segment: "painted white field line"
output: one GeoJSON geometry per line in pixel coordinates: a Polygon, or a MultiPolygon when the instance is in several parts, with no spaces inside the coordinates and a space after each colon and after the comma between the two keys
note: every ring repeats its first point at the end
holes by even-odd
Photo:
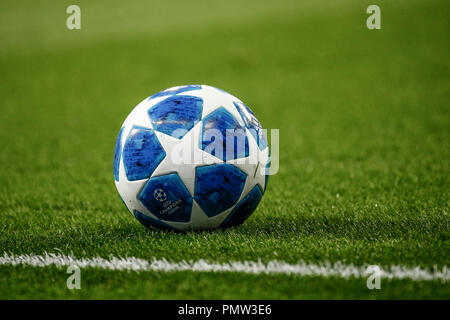
{"type": "MultiPolygon", "coordinates": [[[[26,255],[18,255],[5,253],[0,258],[0,265],[18,265],[38,267],[55,266],[59,267],[76,266],[83,268],[97,268],[110,270],[141,271],[173,272],[180,271],[205,272],[237,272],[255,274],[284,274],[304,276],[337,277],[347,279],[351,277],[360,278],[368,277],[367,266],[356,266],[352,264],[345,264],[338,262],[333,264],[329,263],[315,264],[300,262],[296,264],[290,264],[280,261],[271,261],[267,263],[250,261],[235,261],[224,263],[215,263],[204,260],[192,261],[171,262],[165,259],[158,259],[146,260],[134,257],[121,258],[112,256],[108,259],[99,257],[87,258],[78,258],[62,254],[26,255]]],[[[409,279],[415,281],[424,281],[439,280],[443,282],[450,280],[450,271],[446,266],[440,268],[434,267],[431,271],[420,267],[410,267],[394,265],[387,268],[381,269],[380,277],[390,279],[409,279]]]]}

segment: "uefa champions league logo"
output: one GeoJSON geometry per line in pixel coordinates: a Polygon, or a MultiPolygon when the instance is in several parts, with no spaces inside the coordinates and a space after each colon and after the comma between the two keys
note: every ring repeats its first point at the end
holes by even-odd
{"type": "Polygon", "coordinates": [[[166,201],[167,197],[167,196],[164,190],[160,189],[155,189],[153,193],[155,200],[162,202],[166,201]]]}
{"type": "Polygon", "coordinates": [[[158,188],[153,191],[153,195],[154,199],[161,203],[162,203],[163,208],[158,212],[162,215],[169,214],[169,215],[176,211],[182,203],[182,199],[178,199],[175,201],[171,201],[167,199],[167,195],[165,191],[160,188],[158,188]]]}

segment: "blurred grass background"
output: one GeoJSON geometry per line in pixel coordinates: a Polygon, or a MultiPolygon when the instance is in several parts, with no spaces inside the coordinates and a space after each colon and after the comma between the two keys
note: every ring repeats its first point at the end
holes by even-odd
{"type": "MultiPolygon", "coordinates": [[[[73,252],[80,256],[132,255],[145,258],[164,257],[176,260],[204,258],[221,261],[251,259],[295,261],[339,261],[360,264],[443,266],[450,262],[449,230],[450,80],[448,1],[200,1],[7,1],[0,3],[0,218],[0,250],[14,253],[73,252]],[[128,215],[115,191],[112,172],[112,156],[117,133],[128,112],[144,98],[167,87],[195,83],[210,84],[236,95],[251,107],[265,128],[280,128],[280,173],[272,177],[260,207],[242,227],[225,231],[180,235],[145,230],[128,215]],[[66,30],[66,6],[77,3],[81,9],[82,30],[66,30]],[[380,5],[382,30],[366,29],[367,5],[380,5]]],[[[234,276],[246,289],[219,294],[213,288],[224,283],[227,276],[204,275],[209,284],[202,294],[182,289],[195,286],[199,276],[164,275],[164,282],[169,283],[174,297],[211,297],[270,298],[290,297],[449,298],[448,286],[437,283],[392,284],[382,292],[368,292],[363,281],[342,287],[337,279],[294,279],[283,277],[268,297],[264,289],[264,280],[234,276]]],[[[101,291],[109,297],[158,297],[150,281],[139,286],[121,274],[107,282],[90,282],[97,291],[73,293],[65,289],[65,274],[61,270],[62,288],[55,289],[54,271],[0,267],[0,279],[4,298],[25,297],[102,297],[101,291]],[[38,276],[43,285],[28,290],[18,282],[38,276]]]]}

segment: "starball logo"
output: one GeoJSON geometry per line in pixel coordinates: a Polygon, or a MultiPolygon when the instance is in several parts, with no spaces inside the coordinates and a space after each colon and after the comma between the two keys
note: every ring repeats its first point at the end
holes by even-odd
{"type": "Polygon", "coordinates": [[[167,195],[164,190],[163,190],[159,188],[154,190],[153,195],[155,199],[156,200],[162,202],[166,201],[167,197],[167,195]]]}

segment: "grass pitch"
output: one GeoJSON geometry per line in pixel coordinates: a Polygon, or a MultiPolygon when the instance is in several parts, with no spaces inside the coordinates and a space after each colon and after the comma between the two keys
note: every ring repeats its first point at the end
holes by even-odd
{"type": "MultiPolygon", "coordinates": [[[[250,260],[320,263],[326,261],[360,265],[368,264],[442,267],[450,264],[449,226],[450,80],[448,1],[380,1],[382,29],[369,31],[365,26],[367,1],[318,2],[278,1],[214,1],[174,1],[167,4],[153,4],[146,1],[80,1],[82,30],[68,31],[65,26],[67,1],[0,2],[0,159],[0,253],[33,254],[60,252],[81,257],[133,256],[146,259],[163,258],[173,261],[205,259],[220,262],[250,260]],[[116,192],[113,180],[112,159],[116,136],[125,117],[138,102],[153,93],[171,86],[196,83],[213,85],[234,94],[251,107],[265,128],[280,128],[280,174],[270,177],[268,189],[255,213],[240,227],[228,230],[180,234],[146,229],[128,214],[116,192]]],[[[428,298],[450,299],[450,286],[437,281],[382,280],[382,290],[368,290],[364,279],[348,279],[229,273],[140,273],[82,269],[82,290],[67,290],[65,269],[0,266],[0,299],[35,298],[248,298],[286,299],[293,298],[367,298],[371,299],[428,298]]]]}

